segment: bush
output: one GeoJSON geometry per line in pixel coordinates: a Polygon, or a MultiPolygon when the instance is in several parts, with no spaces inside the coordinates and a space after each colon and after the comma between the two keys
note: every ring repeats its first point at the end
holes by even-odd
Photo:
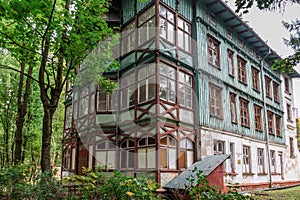
{"type": "Polygon", "coordinates": [[[211,186],[206,178],[208,177],[201,174],[203,173],[195,168],[192,172],[196,172],[196,176],[192,176],[188,178],[187,179],[190,185],[186,186],[186,191],[190,196],[191,199],[196,200],[202,200],[200,199],[207,200],[251,200],[252,198],[248,196],[245,196],[239,193],[238,193],[237,189],[238,187],[237,186],[233,187],[230,187],[227,193],[222,193],[221,188],[220,188],[216,186],[211,186]]]}
{"type": "Polygon", "coordinates": [[[97,170],[84,169],[84,176],[74,175],[66,178],[69,185],[76,185],[78,192],[77,194],[70,197],[72,199],[91,199],[114,200],[114,199],[121,200],[132,200],[136,199],[151,200],[158,199],[155,195],[156,190],[160,187],[154,182],[143,178],[136,178],[129,176],[124,176],[121,172],[117,171],[111,172],[101,172],[97,170]]]}

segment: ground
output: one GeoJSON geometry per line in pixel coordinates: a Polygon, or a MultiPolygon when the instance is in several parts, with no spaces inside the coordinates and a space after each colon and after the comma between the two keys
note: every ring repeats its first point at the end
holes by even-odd
{"type": "Polygon", "coordinates": [[[256,191],[252,192],[254,200],[275,200],[279,199],[286,200],[296,200],[300,199],[300,186],[296,186],[298,187],[293,187],[285,189],[276,190],[262,191],[256,191]]]}

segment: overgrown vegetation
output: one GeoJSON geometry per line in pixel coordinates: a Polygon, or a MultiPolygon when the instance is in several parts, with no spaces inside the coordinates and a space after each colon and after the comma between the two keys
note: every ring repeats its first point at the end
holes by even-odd
{"type": "MultiPolygon", "coordinates": [[[[32,200],[39,199],[39,200],[54,199],[79,200],[79,199],[98,200],[137,200],[141,199],[146,200],[154,200],[165,199],[164,197],[159,197],[157,190],[160,186],[155,182],[145,178],[137,178],[124,174],[119,171],[109,172],[105,172],[97,170],[84,169],[84,175],[72,175],[62,180],[55,177],[55,172],[51,172],[32,174],[32,166],[26,165],[14,165],[16,166],[9,167],[0,171],[0,199],[28,199],[32,200]]],[[[220,188],[214,186],[210,186],[204,175],[195,168],[196,175],[195,177],[191,176],[188,180],[190,184],[187,187],[185,191],[174,191],[172,196],[166,199],[183,199],[188,198],[196,200],[204,199],[207,200],[215,200],[219,199],[228,200],[249,200],[252,198],[238,193],[236,188],[232,188],[226,193],[222,193],[220,188]]]]}

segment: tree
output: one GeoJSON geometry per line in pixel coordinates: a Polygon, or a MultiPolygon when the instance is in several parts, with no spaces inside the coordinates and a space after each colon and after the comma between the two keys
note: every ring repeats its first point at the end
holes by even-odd
{"type": "Polygon", "coordinates": [[[38,77],[34,79],[38,82],[40,94],[40,99],[43,106],[41,168],[43,172],[51,169],[50,155],[53,117],[58,105],[65,81],[74,73],[76,68],[89,52],[95,48],[99,42],[109,37],[113,32],[112,28],[108,27],[105,18],[105,14],[108,10],[109,3],[105,0],[6,0],[0,0],[0,44],[11,53],[14,57],[18,59],[22,58],[26,63],[38,69],[38,77]]]}
{"type": "MultiPolygon", "coordinates": [[[[292,47],[295,52],[295,53],[281,60],[276,60],[273,65],[273,69],[278,70],[280,70],[284,72],[288,72],[292,70],[294,66],[295,66],[300,63],[300,21],[299,19],[295,19],[295,20],[289,23],[290,22],[283,22],[283,26],[290,32],[290,38],[284,40],[286,45],[292,47]]],[[[248,13],[250,8],[256,4],[257,8],[261,10],[267,9],[272,10],[279,10],[280,12],[284,12],[285,8],[288,3],[293,4],[300,4],[300,0],[235,0],[236,10],[236,12],[248,13]]]]}

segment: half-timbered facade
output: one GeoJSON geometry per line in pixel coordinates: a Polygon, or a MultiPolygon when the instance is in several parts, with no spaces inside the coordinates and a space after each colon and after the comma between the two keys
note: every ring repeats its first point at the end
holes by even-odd
{"type": "MultiPolygon", "coordinates": [[[[289,160],[289,166],[293,168],[292,176],[286,167],[285,160],[287,145],[285,110],[288,104],[284,102],[281,76],[291,78],[269,68],[274,60],[281,58],[270,47],[221,0],[153,0],[143,1],[123,0],[113,2],[109,22],[121,26],[119,70],[109,72],[107,76],[118,83],[119,87],[113,94],[106,94],[94,84],[86,84],[82,86],[76,86],[76,91],[67,85],[64,139],[63,144],[63,176],[72,173],[80,174],[83,167],[92,167],[97,166],[106,170],[118,169],[134,176],[145,176],[155,180],[163,186],[196,161],[206,156],[217,154],[231,154],[231,159],[226,162],[224,168],[224,179],[226,184],[238,183],[246,187],[252,184],[261,185],[267,183],[298,180],[300,173],[298,167],[298,151],[294,150],[293,160],[289,160]]],[[[287,134],[294,140],[293,148],[297,148],[294,134],[287,134]]]]}

